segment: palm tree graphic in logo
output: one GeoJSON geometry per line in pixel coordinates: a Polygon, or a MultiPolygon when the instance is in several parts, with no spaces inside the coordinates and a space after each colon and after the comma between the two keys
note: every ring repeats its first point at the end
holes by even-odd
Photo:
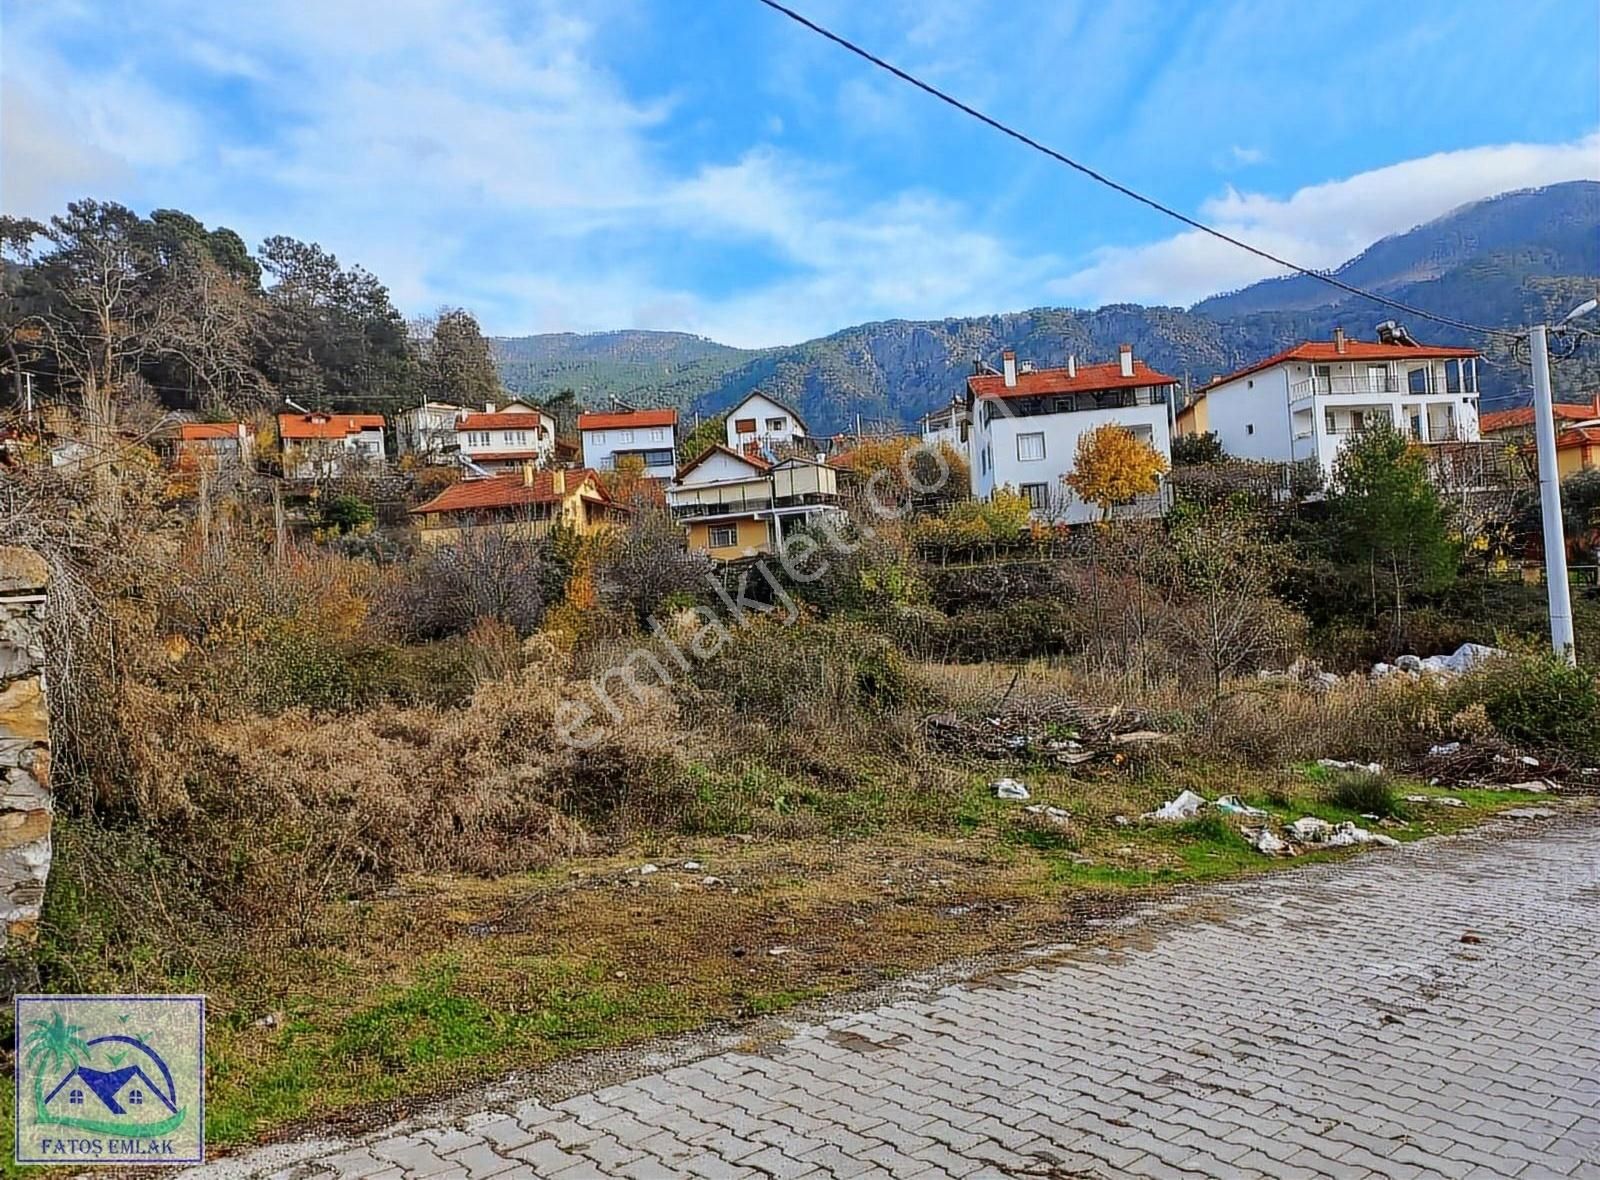
{"type": "Polygon", "coordinates": [[[174,1078],[164,1059],[141,1036],[114,1034],[85,1039],[82,1026],[69,1023],[58,1009],[48,1019],[31,1021],[25,1041],[25,1068],[32,1081],[32,1097],[36,1122],[107,1134],[164,1135],[181,1126],[188,1110],[178,1105],[174,1078]]]}

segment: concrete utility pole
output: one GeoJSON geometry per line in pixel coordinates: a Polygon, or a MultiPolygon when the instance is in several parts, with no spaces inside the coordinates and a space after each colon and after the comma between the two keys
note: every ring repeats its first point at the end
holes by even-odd
{"type": "Polygon", "coordinates": [[[1533,398],[1543,530],[1546,577],[1552,649],[1569,662],[1575,662],[1574,633],[1557,460],[1552,390],[1550,377],[1546,325],[1533,326],[1529,335],[1534,391],[1533,398]]]}
{"type": "MultiPolygon", "coordinates": [[[[1534,391],[1535,433],[1538,457],[1547,588],[1552,647],[1556,654],[1572,664],[1576,663],[1574,633],[1556,446],[1552,388],[1549,369],[1548,328],[1542,324],[1530,328],[1529,339],[1534,391]]],[[[1589,300],[1570,311],[1557,325],[1558,330],[1571,321],[1594,311],[1600,306],[1600,298],[1589,300]]]]}

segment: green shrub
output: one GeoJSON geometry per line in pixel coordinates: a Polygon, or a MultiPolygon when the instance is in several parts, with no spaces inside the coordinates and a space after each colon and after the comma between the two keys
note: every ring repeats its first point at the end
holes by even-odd
{"type": "Polygon", "coordinates": [[[1587,755],[1600,753],[1600,691],[1592,671],[1572,666],[1552,657],[1527,657],[1497,661],[1478,675],[1464,679],[1458,691],[1462,692],[1459,708],[1481,701],[1492,725],[1506,739],[1539,748],[1587,755]]]}
{"type": "Polygon", "coordinates": [[[1332,777],[1327,790],[1326,798],[1333,806],[1362,815],[1375,815],[1381,818],[1403,816],[1404,809],[1395,794],[1393,786],[1387,777],[1362,771],[1340,771],[1332,777]]]}

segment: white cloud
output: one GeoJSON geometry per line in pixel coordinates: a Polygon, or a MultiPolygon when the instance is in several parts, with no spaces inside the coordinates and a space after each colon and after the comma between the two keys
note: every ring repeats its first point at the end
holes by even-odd
{"type": "MultiPolygon", "coordinates": [[[[1337,266],[1382,237],[1403,232],[1472,201],[1509,190],[1600,177],[1600,131],[1568,144],[1506,144],[1435,154],[1301,189],[1285,199],[1229,189],[1202,205],[1199,220],[1303,266],[1321,269],[1337,266]]],[[[1085,266],[1049,284],[1053,295],[1088,303],[1137,302],[1187,305],[1208,295],[1238,287],[1284,271],[1211,236],[1191,230],[1146,245],[1100,250],[1085,266]]]]}

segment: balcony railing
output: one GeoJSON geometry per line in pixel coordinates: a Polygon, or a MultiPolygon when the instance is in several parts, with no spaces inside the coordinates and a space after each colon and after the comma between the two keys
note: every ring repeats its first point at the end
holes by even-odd
{"type": "Polygon", "coordinates": [[[1162,406],[1168,404],[1168,386],[1141,386],[1132,388],[1091,392],[1005,398],[1003,406],[995,401],[986,401],[983,420],[986,424],[999,417],[1023,417],[1147,406],[1162,406]]]}
{"type": "Polygon", "coordinates": [[[1290,388],[1291,398],[1298,400],[1315,395],[1390,394],[1400,393],[1398,378],[1393,375],[1373,375],[1351,377],[1315,377],[1292,384],[1290,388]]]}
{"type": "Polygon", "coordinates": [[[778,509],[812,506],[829,506],[838,504],[838,497],[830,493],[806,493],[792,496],[780,496],[775,499],[767,497],[731,500],[719,502],[695,502],[673,505],[671,514],[680,519],[733,514],[768,513],[778,509]]]}

